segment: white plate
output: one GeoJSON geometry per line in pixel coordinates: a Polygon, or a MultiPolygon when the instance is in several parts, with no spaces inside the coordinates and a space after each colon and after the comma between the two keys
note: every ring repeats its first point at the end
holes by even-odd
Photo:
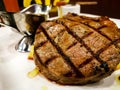
{"type": "MultiPolygon", "coordinates": [[[[64,86],[56,84],[47,80],[43,77],[41,76],[37,76],[34,78],[32,78],[32,79],[27,76],[28,72],[35,68],[34,62],[27,59],[28,53],[20,53],[15,50],[15,46],[17,43],[22,37],[21,35],[13,31],[6,27],[2,27],[1,29],[0,27],[0,90],[120,90],[120,85],[117,85],[115,79],[116,74],[120,73],[120,71],[119,70],[115,72],[109,77],[108,77],[105,79],[100,81],[100,82],[93,84],[81,86],[74,86],[64,85],[64,86]]],[[[112,19],[118,26],[120,29],[120,20],[116,19],[112,19]]]]}

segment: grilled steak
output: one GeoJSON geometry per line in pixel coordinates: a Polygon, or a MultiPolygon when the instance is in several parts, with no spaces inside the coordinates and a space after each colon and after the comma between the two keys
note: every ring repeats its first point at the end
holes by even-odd
{"type": "Polygon", "coordinates": [[[110,75],[115,70],[116,66],[120,61],[120,32],[114,22],[112,21],[107,17],[97,17],[95,18],[91,17],[81,16],[71,13],[69,13],[61,18],[60,18],[50,21],[43,22],[39,27],[36,32],[34,46],[34,59],[36,64],[39,68],[41,73],[47,78],[60,84],[79,85],[91,83],[96,82],[110,75]]]}

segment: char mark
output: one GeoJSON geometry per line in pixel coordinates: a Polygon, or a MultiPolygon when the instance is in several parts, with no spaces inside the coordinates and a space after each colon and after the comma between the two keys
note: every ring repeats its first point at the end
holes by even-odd
{"type": "Polygon", "coordinates": [[[79,65],[79,68],[81,68],[85,66],[86,64],[90,63],[93,59],[93,57],[89,57],[91,58],[86,59],[83,63],[79,65]]]}
{"type": "MultiPolygon", "coordinates": [[[[67,27],[67,25],[65,23],[62,24],[68,29],[66,29],[69,34],[72,35],[78,42],[81,43],[81,45],[83,45],[88,50],[88,52],[90,52],[93,55],[94,58],[96,58],[96,60],[101,63],[102,68],[104,68],[105,71],[109,71],[109,67],[108,67],[108,64],[100,58],[99,55],[93,52],[90,47],[87,46],[83,40],[83,39],[78,36],[78,35],[76,35],[76,33],[70,30],[70,28],[69,27],[67,27]],[[105,64],[103,65],[103,63],[105,64]],[[105,66],[105,67],[104,67],[105,66]]],[[[87,62],[84,63],[84,65],[87,64],[87,62]]],[[[56,23],[60,23],[56,21],[56,23]]],[[[89,59],[88,59],[89,62],[89,59]]],[[[81,67],[81,65],[80,66],[81,67]]],[[[82,66],[84,66],[82,65],[82,66]]],[[[72,21],[71,21],[72,22],[72,21]]],[[[88,25],[89,26],[89,25],[88,25]]],[[[96,30],[95,30],[96,31],[96,30]]]]}
{"type": "Polygon", "coordinates": [[[63,57],[65,61],[71,68],[73,72],[76,76],[77,77],[84,77],[84,76],[74,65],[71,61],[69,57],[65,54],[59,46],[58,44],[57,46],[57,42],[56,44],[53,39],[51,39],[46,30],[42,27],[42,30],[44,34],[45,34],[47,38],[51,43],[57,50],[59,54],[63,57]]]}
{"type": "Polygon", "coordinates": [[[120,41],[120,39],[115,39],[117,40],[112,41],[109,43],[107,45],[96,52],[96,55],[99,56],[100,54],[101,53],[107,49],[107,48],[113,44],[116,45],[117,42],[120,41]]]}
{"type": "Polygon", "coordinates": [[[45,64],[41,61],[41,59],[35,49],[34,52],[36,56],[36,57],[41,65],[45,66],[47,68],[45,64]]]}
{"type": "Polygon", "coordinates": [[[89,33],[85,35],[80,39],[83,39],[87,37],[93,33],[94,32],[89,32],[89,33]]]}
{"type": "Polygon", "coordinates": [[[77,44],[77,42],[73,42],[68,48],[67,46],[67,50],[73,47],[77,44]]]}
{"type": "Polygon", "coordinates": [[[40,47],[44,45],[47,41],[44,41],[42,42],[35,47],[35,51],[36,50],[40,47]]]}
{"type": "Polygon", "coordinates": [[[58,56],[54,56],[52,57],[47,60],[46,60],[45,64],[46,66],[55,59],[59,57],[58,56]]]}

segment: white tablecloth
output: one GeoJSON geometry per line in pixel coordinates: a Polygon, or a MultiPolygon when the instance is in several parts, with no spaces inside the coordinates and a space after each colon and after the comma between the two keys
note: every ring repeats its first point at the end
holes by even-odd
{"type": "MultiPolygon", "coordinates": [[[[115,83],[116,83],[114,78],[117,73],[120,73],[120,71],[117,71],[114,73],[109,77],[104,80],[101,81],[97,83],[83,86],[67,86],[69,85],[64,86],[56,84],[47,80],[43,77],[42,76],[38,76],[32,79],[30,79],[27,75],[28,72],[35,68],[34,62],[27,59],[28,53],[22,53],[18,52],[15,50],[15,46],[22,37],[23,36],[11,30],[11,28],[5,27],[1,27],[0,30],[0,90],[120,90],[120,86],[116,85],[115,83]],[[47,89],[44,89],[45,88],[47,89]]],[[[116,19],[110,19],[112,20],[117,24],[120,29],[120,20],[116,19]]],[[[83,15],[92,16],[94,15],[86,14],[80,14],[83,15]]]]}

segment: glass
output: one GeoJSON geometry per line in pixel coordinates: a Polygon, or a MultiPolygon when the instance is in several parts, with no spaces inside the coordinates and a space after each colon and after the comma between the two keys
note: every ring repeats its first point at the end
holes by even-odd
{"type": "Polygon", "coordinates": [[[66,4],[66,5],[60,7],[60,9],[62,10],[58,10],[58,15],[61,16],[65,15],[70,12],[71,13],[75,13],[79,15],[80,13],[80,5],[76,4],[74,5],[70,4],[66,4]],[[60,12],[61,11],[61,14],[60,12]]]}
{"type": "Polygon", "coordinates": [[[29,6],[30,7],[25,8],[21,11],[15,13],[11,12],[8,13],[8,12],[3,13],[2,11],[2,15],[0,12],[0,16],[1,20],[2,20],[4,21],[0,21],[1,22],[0,25],[6,26],[7,25],[14,28],[14,29],[11,30],[16,31],[20,34],[24,36],[23,37],[18,43],[15,48],[17,51],[22,52],[29,52],[30,50],[30,48],[33,43],[35,33],[37,29],[41,22],[46,21],[48,19],[49,15],[49,13],[48,15],[50,8],[51,10],[51,6],[41,5],[37,4],[33,4],[29,6]]]}
{"type": "Polygon", "coordinates": [[[57,2],[56,1],[56,5],[58,8],[58,16],[61,17],[62,17],[62,11],[61,6],[63,6],[67,4],[68,2],[69,4],[69,0],[61,0],[57,2]]]}
{"type": "Polygon", "coordinates": [[[19,31],[19,33],[23,34],[24,36],[18,43],[15,48],[16,48],[17,51],[22,52],[29,52],[30,50],[31,45],[33,44],[34,38],[35,33],[37,29],[41,22],[45,21],[49,17],[48,15],[50,8],[50,6],[41,5],[35,4],[31,5],[30,6],[15,14],[14,15],[14,19],[16,23],[17,27],[19,31]]]}

